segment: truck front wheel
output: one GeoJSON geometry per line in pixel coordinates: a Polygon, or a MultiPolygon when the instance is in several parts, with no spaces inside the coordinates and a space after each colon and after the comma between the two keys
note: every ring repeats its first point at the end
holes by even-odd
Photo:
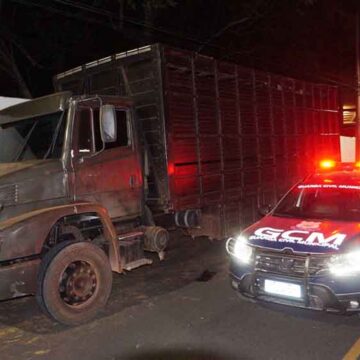
{"type": "Polygon", "coordinates": [[[37,300],[42,310],[57,321],[63,324],[73,326],[89,321],[106,303],[110,295],[112,284],[112,273],[109,261],[106,255],[100,248],[93,244],[88,242],[75,242],[67,241],[54,246],[44,257],[38,275],[37,300]]]}

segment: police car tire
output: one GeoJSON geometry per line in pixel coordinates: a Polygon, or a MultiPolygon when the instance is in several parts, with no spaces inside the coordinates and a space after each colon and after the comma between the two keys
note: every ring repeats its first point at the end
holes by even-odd
{"type": "Polygon", "coordinates": [[[250,303],[257,303],[257,301],[255,299],[248,296],[242,294],[241,292],[237,291],[236,292],[236,293],[239,299],[242,301],[250,303]]]}
{"type": "Polygon", "coordinates": [[[97,246],[89,242],[81,242],[65,241],[55,246],[44,256],[38,273],[36,298],[39,305],[43,312],[58,322],[68,326],[75,326],[87,322],[96,316],[99,310],[105,306],[110,295],[112,286],[112,271],[107,257],[103,250],[97,246]],[[97,284],[93,295],[85,302],[77,306],[72,306],[68,304],[61,298],[59,290],[59,280],[64,272],[68,265],[76,261],[84,261],[89,264],[96,275],[97,284]]]}

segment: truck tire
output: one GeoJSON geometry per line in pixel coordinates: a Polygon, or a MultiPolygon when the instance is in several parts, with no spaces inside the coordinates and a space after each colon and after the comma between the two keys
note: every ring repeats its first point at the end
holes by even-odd
{"type": "Polygon", "coordinates": [[[88,242],[78,242],[66,241],[55,246],[45,255],[41,264],[38,275],[37,292],[36,297],[40,306],[45,313],[60,323],[71,326],[79,325],[88,321],[94,317],[100,309],[104,307],[110,295],[112,284],[112,273],[109,261],[106,255],[100,248],[93,244],[88,242]]]}

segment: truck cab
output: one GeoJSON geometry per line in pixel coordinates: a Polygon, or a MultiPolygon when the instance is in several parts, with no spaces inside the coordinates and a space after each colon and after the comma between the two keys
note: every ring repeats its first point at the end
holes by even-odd
{"type": "Polygon", "coordinates": [[[143,226],[144,193],[143,180],[143,164],[135,127],[131,100],[117,97],[83,96],[72,97],[70,92],[61,92],[7,108],[0,112],[0,300],[34,293],[45,312],[60,322],[72,325],[88,320],[104,305],[110,293],[112,271],[119,272],[152,263],[144,255],[143,248],[161,253],[166,246],[168,235],[164,229],[156,228],[144,239],[147,228],[143,226]]]}

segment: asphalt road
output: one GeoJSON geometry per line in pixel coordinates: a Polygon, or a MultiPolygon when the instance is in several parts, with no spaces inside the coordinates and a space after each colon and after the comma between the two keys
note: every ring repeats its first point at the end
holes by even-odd
{"type": "Polygon", "coordinates": [[[227,261],[222,243],[212,243],[205,239],[194,240],[179,237],[173,243],[165,261],[156,263],[150,267],[139,269],[125,275],[115,275],[113,292],[107,308],[93,321],[77,328],[67,328],[53,322],[42,315],[32,297],[0,303],[0,360],[41,359],[61,360],[74,359],[145,360],[176,359],[196,360],[261,359],[340,359],[347,355],[347,359],[356,359],[360,351],[360,318],[353,316],[341,316],[287,308],[271,305],[261,305],[241,300],[229,286],[227,275],[227,261]]]}

